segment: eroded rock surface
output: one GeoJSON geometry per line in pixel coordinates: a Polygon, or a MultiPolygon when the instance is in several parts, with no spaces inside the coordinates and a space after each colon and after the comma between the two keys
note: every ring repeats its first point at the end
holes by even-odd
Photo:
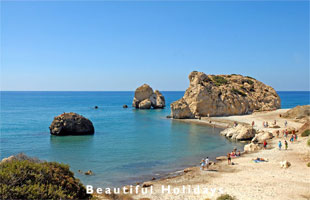
{"type": "Polygon", "coordinates": [[[220,133],[228,138],[229,138],[237,140],[250,140],[254,137],[256,133],[255,128],[254,130],[251,126],[239,124],[238,125],[230,128],[227,128],[220,133]]]}
{"type": "Polygon", "coordinates": [[[71,112],[69,113],[64,113],[54,118],[54,119],[49,128],[52,135],[62,136],[67,135],[85,135],[94,134],[94,127],[91,121],[83,116],[76,113],[71,112]]]}
{"type": "Polygon", "coordinates": [[[136,89],[135,94],[135,95],[132,106],[139,109],[149,109],[152,107],[156,109],[159,108],[164,108],[165,106],[165,99],[163,95],[157,90],[156,89],[154,93],[153,90],[149,85],[145,84],[136,89]]]}
{"type": "Polygon", "coordinates": [[[236,115],[252,113],[254,111],[268,111],[280,108],[281,102],[279,96],[273,88],[253,78],[240,75],[207,75],[202,72],[192,71],[189,76],[190,84],[182,99],[176,101],[171,104],[171,115],[174,118],[192,118],[196,116],[215,116],[236,115]]]}

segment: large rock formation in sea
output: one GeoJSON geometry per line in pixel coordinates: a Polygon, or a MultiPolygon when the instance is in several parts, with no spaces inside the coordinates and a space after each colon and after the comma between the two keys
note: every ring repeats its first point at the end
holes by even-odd
{"type": "Polygon", "coordinates": [[[163,95],[157,90],[153,91],[153,90],[149,85],[145,84],[136,89],[134,99],[132,105],[133,107],[141,109],[149,109],[152,107],[156,109],[157,108],[164,108],[165,106],[165,99],[163,95]]]}
{"type": "Polygon", "coordinates": [[[174,118],[193,118],[196,116],[213,116],[236,115],[252,113],[254,111],[268,111],[280,108],[281,102],[279,96],[273,88],[251,77],[239,75],[207,75],[202,72],[192,71],[189,76],[190,84],[183,97],[179,100],[171,104],[171,116],[174,118]]]}
{"type": "Polygon", "coordinates": [[[94,127],[91,121],[88,119],[76,113],[71,112],[69,113],[64,113],[54,118],[54,119],[49,128],[52,135],[62,136],[67,135],[87,135],[94,134],[94,127]]]}

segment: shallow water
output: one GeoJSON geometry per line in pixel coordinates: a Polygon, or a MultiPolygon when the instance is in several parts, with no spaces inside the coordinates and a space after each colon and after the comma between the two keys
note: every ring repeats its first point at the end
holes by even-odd
{"type": "MultiPolygon", "coordinates": [[[[49,161],[56,161],[69,164],[78,177],[86,184],[91,184],[97,186],[118,186],[145,180],[156,177],[197,164],[201,158],[208,156],[212,158],[216,156],[225,154],[234,147],[242,148],[243,144],[229,141],[219,134],[220,129],[200,125],[173,121],[165,118],[170,113],[169,104],[183,96],[183,92],[163,92],[168,105],[164,110],[136,110],[131,108],[131,103],[134,93],[130,92],[1,92],[1,158],[21,152],[49,161]],[[95,136],[67,136],[63,137],[51,136],[48,128],[54,117],[64,112],[76,112],[90,119],[95,127],[95,136]],[[90,169],[95,173],[92,177],[77,173],[78,170],[86,171],[90,169]],[[129,105],[129,109],[122,109],[123,104],[129,105]],[[98,110],[92,109],[95,105],[99,106],[98,110]]],[[[302,93],[278,92],[282,99],[282,106],[288,108],[300,104],[309,104],[309,92],[302,93]]]]}

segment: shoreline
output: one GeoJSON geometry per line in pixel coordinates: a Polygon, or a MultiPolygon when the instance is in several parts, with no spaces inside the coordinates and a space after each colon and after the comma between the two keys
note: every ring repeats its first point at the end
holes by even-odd
{"type": "MultiPolygon", "coordinates": [[[[215,165],[210,166],[211,171],[201,171],[199,166],[192,166],[177,172],[173,172],[159,179],[147,181],[139,185],[145,185],[154,187],[155,193],[143,195],[139,194],[130,196],[134,199],[146,198],[153,199],[172,199],[176,198],[180,199],[201,199],[210,198],[212,199],[220,195],[218,194],[212,196],[208,195],[182,194],[180,196],[176,196],[173,194],[162,194],[158,192],[160,189],[159,185],[173,185],[176,187],[180,187],[183,183],[186,185],[205,185],[205,182],[211,181],[210,185],[216,185],[217,187],[221,187],[221,185],[211,182],[217,180],[227,181],[227,178],[222,178],[228,174],[242,174],[247,178],[247,174],[244,169],[233,169],[237,167],[241,167],[241,161],[243,165],[244,159],[249,159],[249,157],[257,157],[266,154],[267,150],[257,150],[259,151],[243,153],[241,157],[234,158],[232,161],[237,163],[237,165],[227,165],[226,163],[227,159],[221,160],[214,160],[215,165]],[[171,174],[175,173],[178,175],[171,176],[171,174]]],[[[279,118],[279,115],[290,109],[277,109],[279,110],[271,111],[257,112],[247,115],[216,117],[204,117],[200,119],[172,119],[174,120],[189,123],[196,123],[218,128],[226,128],[230,126],[235,122],[246,124],[250,124],[253,119],[255,122],[254,128],[257,130],[262,130],[274,132],[276,130],[282,130],[286,127],[283,127],[284,121],[287,120],[289,124],[288,127],[292,127],[298,130],[304,123],[296,122],[293,119],[279,118]],[[267,121],[272,122],[272,118],[276,119],[281,128],[264,128],[262,125],[262,121],[267,121]],[[208,123],[211,119],[212,123],[208,123]]],[[[268,150],[273,151],[276,155],[280,152],[276,152],[277,140],[280,139],[275,137],[272,139],[268,140],[268,150]]],[[[227,183],[222,184],[227,190],[227,193],[234,196],[238,199],[246,199],[243,193],[231,191],[231,187],[225,187],[227,183]]],[[[305,145],[307,137],[305,138],[300,138],[296,143],[296,145],[305,145]]],[[[273,195],[270,194],[261,199],[274,199],[273,195]]],[[[305,158],[310,160],[310,150],[302,148],[309,153],[305,158]]],[[[261,187],[257,192],[261,194],[265,187],[261,187]]],[[[310,177],[306,177],[308,185],[310,188],[310,177]]],[[[284,196],[280,199],[291,199],[284,196]]],[[[294,190],[291,193],[296,196],[294,190]]],[[[310,195],[306,191],[304,195],[310,195]]],[[[297,173],[302,173],[302,171],[297,171],[297,173]]],[[[237,178],[236,182],[240,182],[237,178]]],[[[265,184],[269,184],[267,180],[265,184]]],[[[251,193],[246,194],[256,195],[251,193]]],[[[268,160],[274,159],[272,157],[268,160]]],[[[281,168],[278,165],[277,168],[281,168]]],[[[286,169],[290,171],[290,168],[286,169]]],[[[294,152],[286,151],[292,153],[294,152]]],[[[278,164],[272,163],[274,165],[278,164]]]]}

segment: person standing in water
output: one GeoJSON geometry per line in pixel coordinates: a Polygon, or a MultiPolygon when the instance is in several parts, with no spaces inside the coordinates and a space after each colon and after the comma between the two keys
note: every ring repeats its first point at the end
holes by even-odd
{"type": "Polygon", "coordinates": [[[286,140],[285,141],[285,150],[289,149],[288,148],[288,144],[286,140]]]}
{"type": "Polygon", "coordinates": [[[281,150],[282,144],[280,140],[278,143],[279,150],[281,150]]]}

